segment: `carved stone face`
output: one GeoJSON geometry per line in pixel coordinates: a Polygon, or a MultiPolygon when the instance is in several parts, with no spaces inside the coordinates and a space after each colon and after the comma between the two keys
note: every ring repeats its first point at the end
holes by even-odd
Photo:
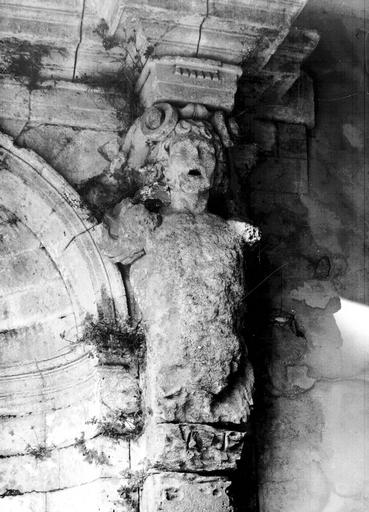
{"type": "Polygon", "coordinates": [[[161,103],[147,109],[131,128],[127,135],[122,151],[127,154],[128,170],[134,171],[139,178],[139,191],[135,197],[146,202],[153,200],[162,205],[163,211],[190,211],[194,213],[200,213],[206,210],[209,191],[215,184],[219,186],[224,166],[223,150],[219,127],[215,122],[217,112],[211,117],[205,107],[195,109],[194,105],[178,109],[167,103],[161,103]]]}
{"type": "Polygon", "coordinates": [[[169,158],[168,167],[165,173],[172,193],[177,193],[188,194],[192,196],[198,194],[203,194],[209,191],[212,185],[216,162],[215,149],[211,140],[197,135],[192,134],[188,136],[177,138],[171,143],[169,150],[169,158]]]}

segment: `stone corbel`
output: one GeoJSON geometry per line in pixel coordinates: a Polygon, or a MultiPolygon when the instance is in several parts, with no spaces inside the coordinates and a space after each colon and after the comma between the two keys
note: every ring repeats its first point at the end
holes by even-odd
{"type": "Polygon", "coordinates": [[[183,57],[163,57],[150,59],[146,64],[137,83],[136,89],[139,95],[142,105],[147,108],[158,102],[167,102],[181,105],[192,104],[201,104],[211,109],[221,109],[227,112],[233,111],[234,103],[234,98],[237,87],[237,82],[242,73],[242,69],[237,65],[224,64],[215,60],[183,57]]]}

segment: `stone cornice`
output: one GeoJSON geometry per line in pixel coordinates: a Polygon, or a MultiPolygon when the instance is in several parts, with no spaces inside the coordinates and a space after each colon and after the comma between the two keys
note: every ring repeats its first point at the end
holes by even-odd
{"type": "Polygon", "coordinates": [[[115,89],[104,88],[76,82],[60,81],[45,81],[36,89],[30,91],[26,82],[18,81],[8,75],[0,79],[0,119],[4,122],[12,120],[23,122],[31,126],[41,123],[59,126],[70,126],[75,128],[104,131],[118,131],[126,128],[129,122],[128,115],[125,122],[124,118],[117,119],[117,110],[124,112],[127,106],[121,94],[115,89]]]}

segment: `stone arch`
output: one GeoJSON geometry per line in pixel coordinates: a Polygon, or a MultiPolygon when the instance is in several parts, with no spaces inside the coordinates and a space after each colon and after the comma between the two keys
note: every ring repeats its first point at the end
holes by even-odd
{"type": "Polygon", "coordinates": [[[32,151],[17,148],[10,137],[0,134],[0,296],[0,414],[5,421],[0,436],[1,455],[10,457],[25,452],[27,446],[43,443],[55,446],[64,446],[72,442],[99,403],[99,381],[94,360],[90,358],[86,348],[75,342],[83,331],[83,324],[87,315],[112,321],[123,322],[127,315],[125,292],[120,274],[114,265],[102,257],[93,239],[92,232],[96,223],[81,203],[80,197],[61,176],[32,151]],[[61,424],[69,419],[73,409],[75,413],[73,429],[61,424]]]}

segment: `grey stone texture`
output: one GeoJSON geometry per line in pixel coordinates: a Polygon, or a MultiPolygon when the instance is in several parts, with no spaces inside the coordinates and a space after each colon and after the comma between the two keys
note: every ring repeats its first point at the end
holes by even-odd
{"type": "Polygon", "coordinates": [[[242,314],[245,285],[242,273],[242,247],[245,242],[229,226],[223,219],[209,214],[194,216],[189,213],[174,213],[163,217],[162,225],[156,230],[143,258],[134,263],[131,270],[131,280],[140,309],[147,327],[147,347],[148,355],[146,372],[148,400],[154,417],[159,421],[172,422],[231,422],[236,424],[246,421],[248,414],[251,382],[246,383],[246,390],[242,390],[242,381],[238,391],[228,384],[231,378],[241,373],[241,351],[237,323],[242,314]],[[227,395],[234,392],[240,395],[232,404],[227,404],[227,395]]]}
{"type": "MultiPolygon", "coordinates": [[[[249,307],[255,318],[257,343],[249,351],[261,365],[255,364],[256,378],[263,390],[259,398],[259,502],[261,512],[354,512],[368,510],[367,415],[367,287],[366,196],[365,162],[368,156],[365,150],[363,125],[367,122],[368,111],[363,83],[364,38],[358,36],[364,24],[360,2],[310,1],[298,23],[321,31],[321,42],[305,68],[315,76],[317,123],[304,142],[299,117],[274,117],[277,145],[274,151],[275,165],[267,153],[269,168],[265,167],[262,189],[255,187],[251,174],[248,183],[252,189],[246,196],[251,206],[251,213],[262,229],[264,245],[263,270],[255,279],[256,284],[268,276],[267,281],[249,297],[249,307]],[[307,184],[302,194],[296,183],[295,167],[288,170],[285,189],[276,191],[274,170],[286,159],[306,161],[307,155],[307,184]]],[[[260,109],[258,113],[263,122],[270,121],[277,110],[260,109]]],[[[259,124],[254,136],[262,141],[259,124]]],[[[272,132],[269,125],[265,133],[272,132]]]]}
{"type": "MultiPolygon", "coordinates": [[[[35,150],[45,161],[2,138],[2,192],[0,253],[5,269],[0,278],[6,298],[1,307],[2,406],[0,508],[6,512],[98,512],[131,512],[142,484],[141,509],[145,511],[232,511],[228,476],[238,465],[248,428],[254,378],[242,333],[247,293],[254,297],[253,284],[246,288],[244,274],[251,266],[248,247],[261,237],[256,228],[235,218],[227,221],[206,211],[210,191],[222,192],[226,187],[226,154],[238,155],[237,169],[248,181],[242,204],[251,196],[250,205],[268,237],[280,237],[280,245],[267,251],[273,265],[288,265],[290,276],[271,280],[270,296],[278,311],[273,311],[272,347],[266,347],[270,397],[267,419],[258,430],[269,438],[260,455],[260,503],[263,511],[347,512],[346,507],[365,507],[366,498],[359,498],[367,455],[358,454],[365,438],[338,415],[334,404],[340,401],[360,419],[366,411],[354,397],[366,398],[364,380],[341,384],[328,381],[365,373],[361,350],[354,354],[341,341],[332,317],[339,307],[336,291],[327,278],[340,282],[347,267],[338,247],[334,254],[327,250],[334,239],[328,225],[337,223],[337,213],[329,214],[323,231],[317,218],[324,208],[310,193],[319,173],[310,176],[305,126],[311,129],[315,118],[312,82],[299,68],[319,41],[315,30],[289,29],[306,0],[240,2],[195,0],[174,2],[166,0],[131,1],[61,0],[56,10],[52,1],[12,0],[1,6],[0,89],[0,128],[14,137],[16,145],[35,150]],[[146,366],[117,358],[90,357],[93,347],[86,345],[87,313],[96,321],[125,322],[129,312],[139,313],[147,336],[146,366]],[[144,391],[145,433],[140,439],[115,441],[99,434],[99,423],[110,415],[123,414],[123,420],[141,414],[140,378],[144,391]],[[254,125],[255,144],[231,150],[230,124],[219,110],[231,111],[241,62],[244,74],[239,82],[240,122],[254,125]],[[133,85],[146,62],[151,74],[141,95],[145,106],[162,102],[132,125],[140,110],[133,85]],[[79,197],[46,163],[82,192],[102,224],[98,224],[82,206],[79,197]],[[310,238],[299,238],[297,226],[306,216],[313,226],[315,245],[310,238]],[[338,468],[347,463],[351,472],[348,480],[338,468]],[[123,268],[125,288],[114,262],[123,268]],[[265,161],[253,168],[260,151],[265,161]],[[348,448],[338,453],[337,438],[348,448]],[[162,56],[163,70],[152,64],[162,56]],[[297,215],[291,223],[286,212],[297,215]],[[178,84],[167,84],[176,75],[178,84]],[[322,457],[326,446],[331,456],[322,457]],[[138,476],[144,468],[145,482],[138,476]]],[[[347,118],[342,131],[343,141],[355,148],[362,147],[361,131],[347,118]]]]}
{"type": "Polygon", "coordinates": [[[232,506],[227,491],[231,482],[225,478],[200,476],[194,474],[178,473],[161,473],[151,475],[146,479],[143,490],[142,497],[142,508],[143,512],[150,512],[154,510],[159,510],[167,512],[178,510],[185,512],[192,512],[194,505],[199,512],[232,512],[232,506]]]}

